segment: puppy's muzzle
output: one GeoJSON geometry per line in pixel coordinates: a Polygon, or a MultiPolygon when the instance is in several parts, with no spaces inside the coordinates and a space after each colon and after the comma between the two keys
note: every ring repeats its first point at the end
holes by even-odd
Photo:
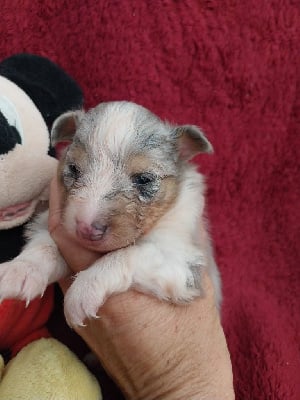
{"type": "Polygon", "coordinates": [[[83,239],[94,241],[97,241],[102,239],[106,232],[108,227],[107,225],[99,223],[100,222],[96,221],[90,224],[84,223],[86,222],[77,221],[76,232],[78,236],[79,237],[83,239]]]}

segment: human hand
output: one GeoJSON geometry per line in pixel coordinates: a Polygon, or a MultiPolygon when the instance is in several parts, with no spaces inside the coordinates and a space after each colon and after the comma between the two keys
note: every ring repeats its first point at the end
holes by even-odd
{"type": "MultiPolygon", "coordinates": [[[[128,398],[148,400],[157,399],[171,400],[184,399],[234,399],[231,363],[218,312],[215,306],[213,286],[208,276],[203,273],[203,286],[206,297],[197,299],[188,305],[180,306],[168,303],[132,290],[125,293],[111,296],[101,308],[99,319],[87,321],[87,327],[77,327],[76,330],[98,357],[102,364],[128,398]]],[[[60,201],[56,178],[51,185],[49,228],[51,234],[68,264],[75,273],[86,268],[100,256],[96,253],[82,248],[69,237],[60,222],[60,201]]],[[[64,293],[68,288],[73,280],[69,279],[60,283],[64,293]]]]}

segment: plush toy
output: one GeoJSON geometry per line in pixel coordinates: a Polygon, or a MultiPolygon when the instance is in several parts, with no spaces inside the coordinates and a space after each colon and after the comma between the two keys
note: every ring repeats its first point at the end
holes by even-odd
{"type": "MultiPolygon", "coordinates": [[[[49,128],[56,117],[67,110],[81,108],[83,101],[82,93],[76,82],[59,67],[46,58],[28,54],[18,54],[3,60],[0,64],[0,240],[0,263],[10,260],[18,255],[24,243],[23,232],[26,224],[36,211],[42,209],[48,197],[48,185],[55,172],[57,161],[50,156],[49,141],[49,128]]],[[[35,391],[34,386],[37,382],[40,391],[45,381],[45,392],[49,393],[49,397],[38,396],[38,400],[52,398],[61,399],[78,398],[99,399],[100,396],[77,397],[75,388],[70,394],[50,397],[51,384],[46,390],[45,371],[50,376],[49,370],[62,367],[68,358],[70,372],[74,362],[77,375],[84,369],[83,365],[78,366],[79,360],[72,356],[68,349],[51,339],[39,343],[39,339],[50,337],[46,325],[53,306],[53,287],[49,287],[41,299],[36,299],[27,306],[25,302],[14,300],[5,300],[0,305],[0,351],[5,361],[17,355],[9,364],[9,372],[10,379],[6,378],[6,368],[3,373],[3,381],[0,388],[13,377],[13,370],[21,377],[20,371],[23,367],[26,374],[33,368],[35,372],[30,379],[31,392],[35,391]],[[56,347],[56,357],[36,357],[36,351],[27,346],[20,354],[16,354],[29,343],[40,351],[44,349],[49,354],[51,348],[56,347]],[[34,376],[37,380],[33,384],[34,376]],[[46,369],[45,362],[49,363],[46,369]]],[[[18,399],[16,392],[9,398],[6,383],[5,395],[0,395],[0,399],[18,399]]],[[[88,375],[86,370],[81,378],[85,380],[88,375]]],[[[22,383],[29,383],[24,374],[22,383]]],[[[54,373],[52,383],[56,385],[54,373]]],[[[69,375],[64,375],[67,380],[71,379],[69,375]]],[[[33,393],[27,398],[34,399],[33,393]]],[[[62,381],[56,382],[61,385],[62,381]]]]}
{"type": "Polygon", "coordinates": [[[0,400],[85,400],[99,400],[102,398],[99,386],[97,380],[67,347],[55,339],[40,339],[29,344],[20,351],[8,364],[5,369],[2,361],[2,381],[1,378],[1,357],[0,360],[0,400]]]}

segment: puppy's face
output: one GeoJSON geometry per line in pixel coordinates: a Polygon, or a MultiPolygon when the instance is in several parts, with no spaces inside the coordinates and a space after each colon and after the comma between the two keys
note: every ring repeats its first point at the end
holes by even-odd
{"type": "Polygon", "coordinates": [[[173,127],[163,122],[144,108],[133,103],[125,102],[102,103],[87,113],[79,112],[72,112],[62,115],[54,124],[52,132],[52,141],[55,146],[65,142],[70,143],[61,156],[59,171],[59,178],[64,195],[63,212],[64,223],[68,231],[86,247],[101,252],[106,252],[133,244],[139,237],[148,232],[173,204],[178,194],[180,186],[180,172],[187,160],[197,153],[211,150],[211,145],[197,128],[188,126],[182,127],[173,127]]]}

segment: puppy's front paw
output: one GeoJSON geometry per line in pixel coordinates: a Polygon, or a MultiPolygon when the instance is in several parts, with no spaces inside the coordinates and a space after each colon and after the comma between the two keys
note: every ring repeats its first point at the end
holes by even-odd
{"type": "Polygon", "coordinates": [[[107,294],[101,284],[95,279],[88,269],[79,273],[71,286],[66,293],[64,300],[64,309],[66,320],[71,327],[80,326],[84,326],[84,322],[86,318],[98,318],[97,311],[104,302],[107,294]]]}
{"type": "Polygon", "coordinates": [[[14,261],[7,262],[0,265],[0,300],[12,298],[16,298],[22,300],[24,300],[28,303],[36,297],[43,295],[44,292],[47,286],[47,280],[43,274],[40,267],[31,261],[19,260],[12,260],[14,261]]]}
{"type": "Polygon", "coordinates": [[[178,279],[171,277],[161,288],[161,292],[158,292],[159,296],[166,299],[171,302],[178,304],[183,304],[191,302],[195,297],[203,296],[203,292],[201,284],[201,276],[202,270],[200,265],[192,264],[194,265],[189,265],[183,273],[182,279],[178,279]]]}
{"type": "Polygon", "coordinates": [[[201,283],[201,276],[204,265],[203,257],[198,257],[191,261],[170,256],[165,258],[165,262],[161,264],[160,268],[154,269],[154,272],[145,271],[141,268],[137,271],[134,277],[134,281],[135,287],[144,292],[150,292],[160,299],[180,304],[181,303],[187,303],[191,301],[196,297],[203,295],[201,283]]]}

